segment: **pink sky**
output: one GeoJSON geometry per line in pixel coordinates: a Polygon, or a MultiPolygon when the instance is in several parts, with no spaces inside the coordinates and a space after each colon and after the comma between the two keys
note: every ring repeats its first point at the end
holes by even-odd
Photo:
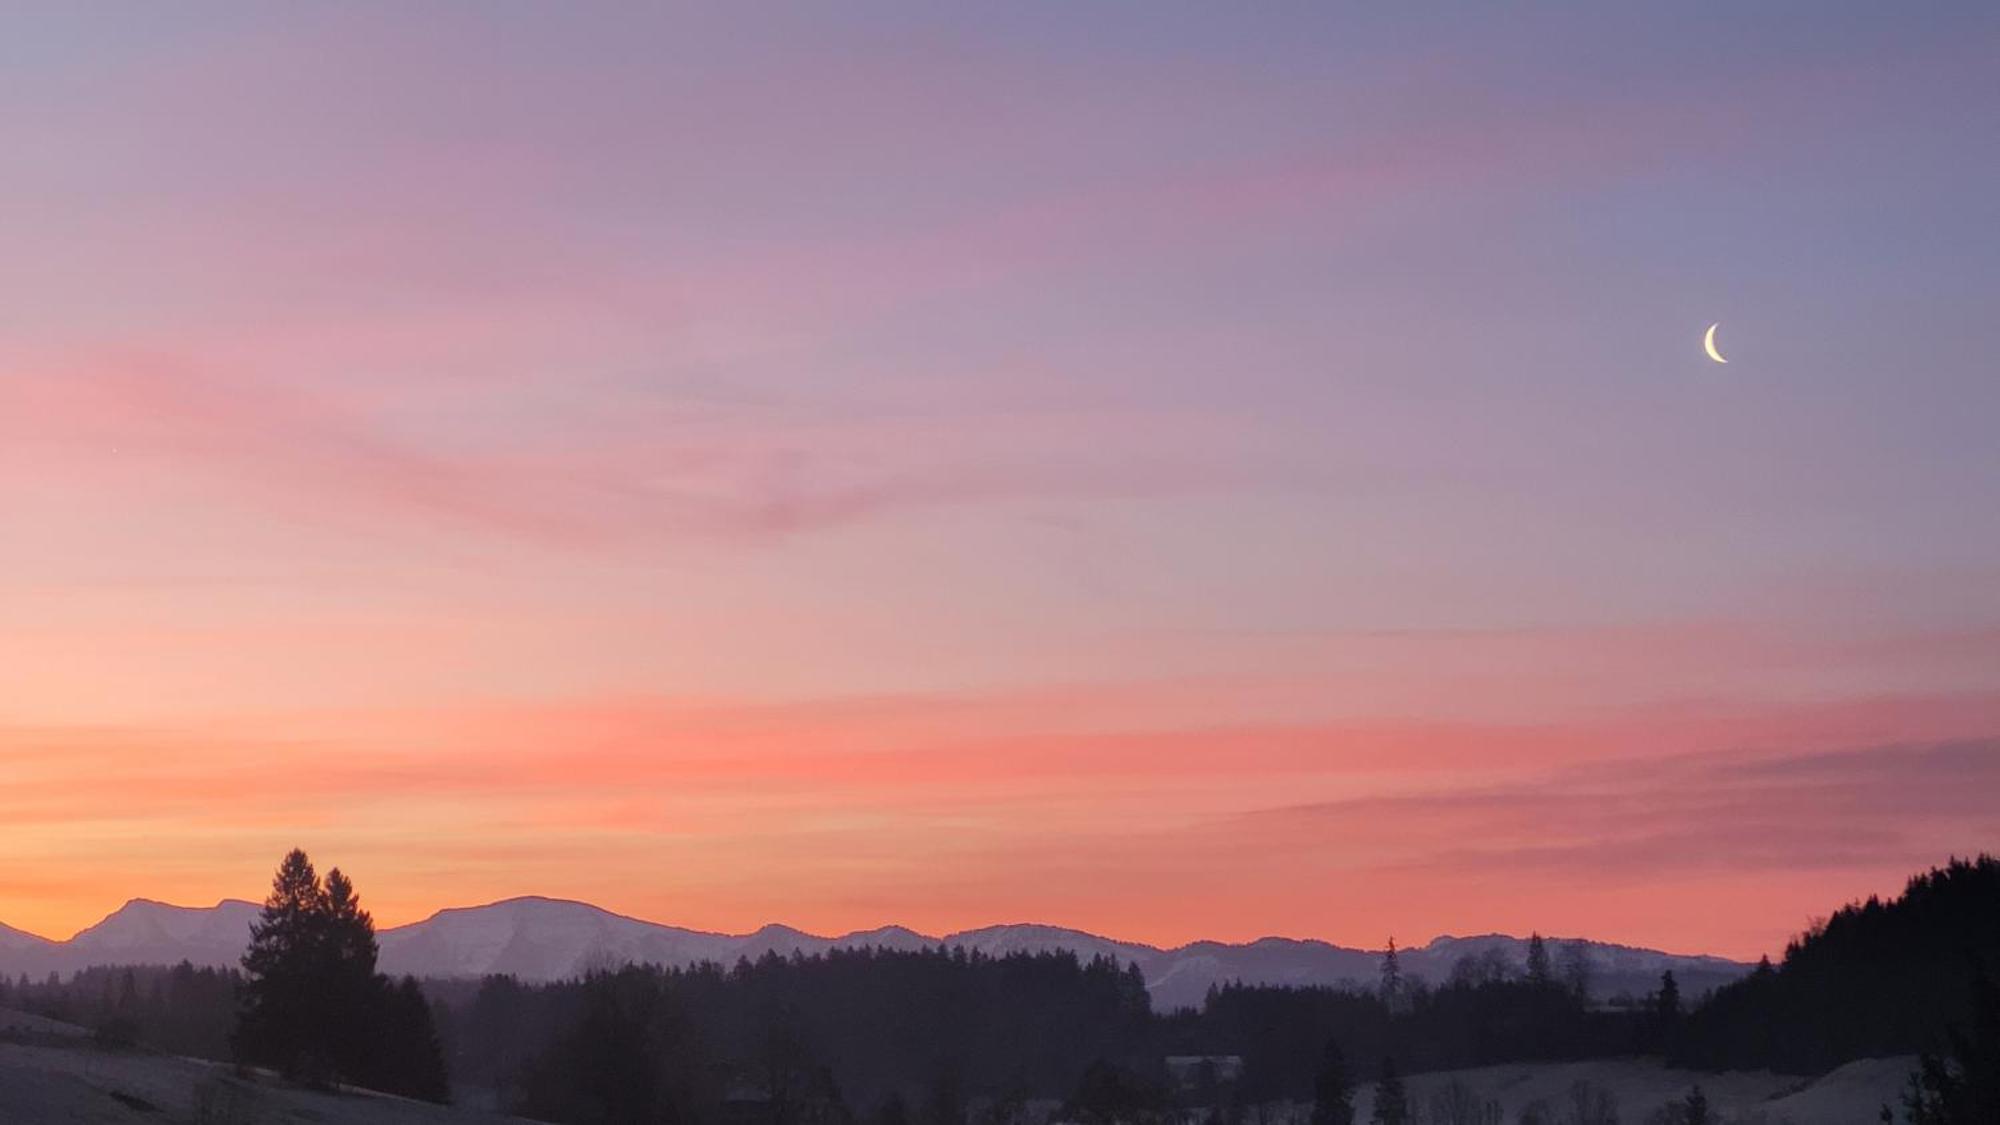
{"type": "Polygon", "coordinates": [[[193,903],[257,895],[288,846],[352,872],[384,923],[519,893],[559,895],[674,924],[743,931],[772,920],[826,932],[897,922],[933,931],[1032,919],[1158,943],[1282,934],[1357,944],[1528,929],[1740,957],[1775,951],[1811,917],[1999,837],[2000,623],[1997,157],[1991,17],[1787,19],[1764,13],[1473,16],[1435,27],[1391,17],[1159,9],[1143,27],[1055,8],[981,17],[873,9],[739,27],[726,13],[462,10],[417,16],[362,5],[320,11],[41,15],[10,34],[0,259],[0,922],[61,938],[136,895],[193,903]],[[1698,342],[1715,320],[1732,364],[1709,364],[1698,342]]]}

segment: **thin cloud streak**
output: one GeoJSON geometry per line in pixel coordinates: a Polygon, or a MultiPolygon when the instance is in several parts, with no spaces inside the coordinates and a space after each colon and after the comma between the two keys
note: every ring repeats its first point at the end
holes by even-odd
{"type": "Polygon", "coordinates": [[[1592,762],[1496,785],[1442,793],[1389,795],[1260,811],[1245,818],[1274,846],[1327,847],[1350,842],[1405,855],[1396,865],[1415,874],[1447,870],[1521,874],[1534,872],[1597,880],[1705,870],[1743,874],[1819,867],[1848,868],[1889,856],[1920,860],[1945,840],[1971,850],[2000,830],[2000,812],[1986,796],[2000,786],[2000,738],[1925,745],[1891,745],[1753,757],[1705,753],[1614,767],[1592,762]],[[1479,843],[1439,845],[1452,838],[1479,843]]]}
{"type": "Polygon", "coordinates": [[[830,421],[743,417],[643,434],[627,424],[606,425],[600,443],[534,452],[425,450],[327,398],[256,381],[224,378],[175,364],[125,360],[59,374],[9,376],[0,440],[43,481],[62,473],[65,459],[101,467],[119,458],[154,455],[186,468],[222,474],[233,486],[268,493],[273,503],[301,514],[330,507],[412,518],[431,517],[547,547],[573,549],[670,544],[680,539],[756,542],[922,509],[1017,500],[1156,496],[1250,484],[1257,469],[1231,465],[1227,449],[1246,445],[1227,418],[1167,414],[1123,419],[1126,430],[1153,434],[1152,448],[1176,450],[1163,457],[1135,449],[1107,456],[1087,417],[1036,416],[830,421]]]}

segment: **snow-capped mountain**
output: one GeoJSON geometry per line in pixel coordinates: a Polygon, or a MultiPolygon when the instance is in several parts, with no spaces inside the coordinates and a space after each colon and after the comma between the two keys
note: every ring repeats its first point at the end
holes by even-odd
{"type": "Polygon", "coordinates": [[[0,957],[4,957],[48,950],[56,944],[45,938],[0,924],[0,957]]]}
{"type": "Polygon", "coordinates": [[[1237,981],[1250,984],[1305,986],[1350,982],[1372,985],[1380,978],[1381,953],[1350,949],[1319,941],[1266,937],[1243,945],[1205,941],[1162,952],[1151,965],[1141,961],[1156,1007],[1198,1006],[1211,985],[1237,981]]]}
{"type": "MultiPolygon", "coordinates": [[[[1639,996],[1659,986],[1661,973],[1672,970],[1682,994],[1693,998],[1746,974],[1753,966],[1707,955],[1679,955],[1609,943],[1586,941],[1590,992],[1601,998],[1623,995],[1639,996]]],[[[1440,936],[1423,947],[1399,952],[1401,967],[1430,981],[1446,981],[1462,959],[1497,956],[1516,969],[1526,963],[1529,939],[1497,934],[1464,937],[1440,936]]],[[[1561,949],[1577,939],[1545,938],[1550,956],[1560,971],[1561,949]]]]}
{"type": "Polygon", "coordinates": [[[939,943],[934,940],[900,925],[889,925],[866,931],[860,931],[848,935],[840,941],[846,945],[858,948],[875,948],[908,952],[932,947],[939,943]]]}
{"type": "Polygon", "coordinates": [[[633,963],[685,964],[733,959],[737,947],[750,939],[665,926],[626,917],[582,903],[534,897],[512,899],[484,906],[443,910],[422,922],[383,931],[379,936],[385,972],[435,977],[462,977],[507,974],[530,980],[547,980],[579,975],[589,969],[633,963]]]}
{"type": "Polygon", "coordinates": [[[930,943],[959,946],[995,957],[1018,953],[1070,952],[1085,960],[1106,956],[1122,963],[1137,961],[1143,963],[1162,952],[1151,946],[1120,942],[1080,931],[1035,924],[1009,924],[985,927],[951,934],[930,943]]]}
{"type": "Polygon", "coordinates": [[[260,910],[256,904],[240,900],[224,900],[213,907],[199,908],[176,906],[145,899],[134,899],[99,923],[84,930],[64,944],[70,954],[93,964],[175,962],[184,959],[200,964],[227,964],[239,959],[250,937],[250,926],[260,910]]]}
{"type": "MultiPolygon", "coordinates": [[[[1373,984],[1379,977],[1384,953],[1274,936],[1243,944],[1202,941],[1169,950],[1046,925],[999,925],[932,937],[895,925],[828,938],[773,924],[745,936],[697,931],[630,918],[579,902],[527,896],[481,906],[442,910],[425,920],[380,932],[382,969],[393,974],[465,978],[504,973],[526,980],[553,980],[630,963],[680,965],[868,947],[908,950],[954,946],[991,955],[1061,951],[1140,966],[1156,1009],[1199,1006],[1210,987],[1229,982],[1287,985],[1373,984]]],[[[101,964],[194,962],[199,965],[233,966],[241,956],[257,906],[231,899],[209,908],[189,908],[136,899],[65,943],[0,927],[0,972],[39,974],[101,964]]],[[[1690,998],[1749,971],[1749,966],[1713,957],[1683,956],[1588,941],[1591,989],[1599,997],[1645,992],[1670,968],[1690,998]]],[[[1442,983],[1462,958],[1496,957],[1518,968],[1526,959],[1527,940],[1504,935],[1445,937],[1398,953],[1408,975],[1442,983]]],[[[1551,938],[1552,956],[1567,941],[1551,938]]]]}
{"type": "Polygon", "coordinates": [[[71,971],[93,965],[120,964],[173,964],[185,960],[201,965],[231,965],[237,962],[249,940],[250,924],[257,914],[258,905],[238,900],[224,900],[209,908],[176,906],[145,899],[133,899],[99,922],[64,941],[56,941],[0,925],[0,973],[40,975],[53,971],[71,971]]]}

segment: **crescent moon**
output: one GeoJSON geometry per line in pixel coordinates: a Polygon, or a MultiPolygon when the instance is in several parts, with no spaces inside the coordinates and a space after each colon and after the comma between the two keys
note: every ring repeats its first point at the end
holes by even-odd
{"type": "Polygon", "coordinates": [[[1728,360],[1718,351],[1715,341],[1715,335],[1720,322],[1716,322],[1710,325],[1705,334],[1703,346],[1708,356],[1715,362],[1721,364],[1727,364],[1728,360]]]}

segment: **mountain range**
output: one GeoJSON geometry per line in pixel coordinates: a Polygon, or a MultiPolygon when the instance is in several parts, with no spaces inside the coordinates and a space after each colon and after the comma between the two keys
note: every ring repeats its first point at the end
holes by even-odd
{"type": "MultiPolygon", "coordinates": [[[[1013,952],[1069,951],[1086,960],[1102,954],[1140,967],[1157,1010],[1200,1005],[1210,986],[1231,981],[1283,985],[1372,984],[1379,978],[1384,952],[1346,948],[1319,941],[1269,937],[1246,943],[1202,941],[1167,949],[1044,925],[1004,924],[931,937],[896,925],[827,938],[773,923],[745,936],[692,930],[625,917],[581,902],[525,897],[478,906],[442,910],[422,921],[380,931],[381,968],[389,974],[455,978],[508,974],[530,981],[555,980],[626,963],[691,964],[865,947],[905,950],[954,946],[995,956],[1013,952]]],[[[243,952],[258,905],[236,899],[199,909],[136,899],[66,941],[53,941],[0,924],[0,973],[40,975],[110,964],[236,965],[243,952]]],[[[1666,969],[1674,972],[1684,995],[1691,998],[1750,971],[1749,965],[1714,957],[1677,955],[1588,940],[1592,992],[1600,999],[1652,989],[1666,969]]],[[[1442,937],[1398,952],[1403,972],[1434,982],[1445,981],[1461,958],[1498,957],[1518,967],[1526,958],[1527,939],[1495,934],[1475,937],[1442,937]]],[[[1569,940],[1550,938],[1552,951],[1569,940]]]]}

